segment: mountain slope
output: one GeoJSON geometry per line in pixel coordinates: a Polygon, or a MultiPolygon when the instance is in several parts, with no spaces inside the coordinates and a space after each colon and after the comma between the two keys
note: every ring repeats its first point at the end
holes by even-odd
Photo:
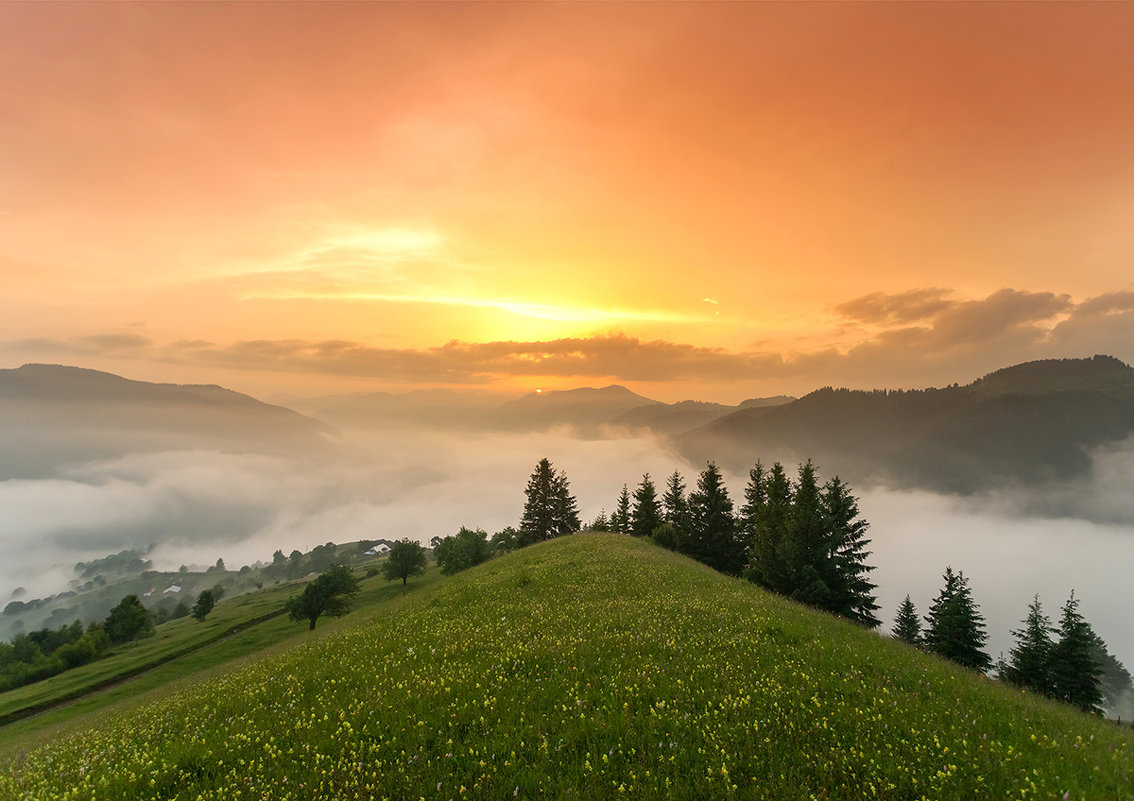
{"type": "Polygon", "coordinates": [[[0,431],[7,444],[0,456],[0,478],[47,476],[63,464],[94,458],[111,458],[124,453],[182,448],[236,450],[251,450],[270,453],[304,451],[323,447],[330,430],[326,425],[286,408],[265,404],[249,396],[216,386],[159,384],[135,381],[108,373],[76,367],[32,364],[15,369],[0,370],[0,431]]]}
{"type": "Polygon", "coordinates": [[[1026,696],[848,624],[795,606],[644,542],[614,535],[577,535],[536,545],[476,568],[371,616],[220,678],[183,689],[157,704],[107,717],[104,726],[32,751],[0,776],[0,797],[149,798],[645,798],[886,799],[1129,798],[1134,771],[1128,732],[1054,703],[1026,696]]]}
{"type": "Polygon", "coordinates": [[[536,430],[550,428],[557,425],[568,425],[587,432],[609,422],[619,415],[639,407],[658,404],[658,402],[637,394],[622,386],[612,385],[602,388],[587,387],[568,390],[557,390],[531,393],[502,405],[489,416],[491,421],[496,427],[512,430],[536,430]]]}
{"type": "Polygon", "coordinates": [[[677,438],[680,450],[694,462],[712,458],[733,469],[744,470],[758,458],[792,463],[809,458],[855,482],[879,480],[894,486],[967,493],[1008,485],[1034,485],[1073,479],[1090,469],[1092,449],[1134,436],[1134,369],[1109,356],[1086,359],[1033,362],[997,371],[969,385],[919,391],[856,391],[825,388],[778,408],[739,411],[677,438]]]}

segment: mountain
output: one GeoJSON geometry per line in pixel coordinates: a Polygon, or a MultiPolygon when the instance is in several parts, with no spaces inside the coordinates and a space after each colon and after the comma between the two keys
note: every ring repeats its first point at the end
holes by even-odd
{"type": "Polygon", "coordinates": [[[571,426],[584,433],[592,433],[622,414],[643,406],[662,405],[655,401],[637,394],[622,386],[612,385],[601,388],[583,388],[534,392],[502,405],[488,415],[488,419],[495,427],[508,430],[540,430],[562,425],[571,426]]]}
{"type": "Polygon", "coordinates": [[[83,460],[110,458],[131,452],[176,449],[211,449],[273,453],[303,452],[325,448],[332,430],[326,425],[289,409],[266,404],[246,395],[213,385],[181,385],[141,382],[90,369],[56,365],[30,364],[18,368],[0,370],[0,431],[6,444],[0,455],[0,478],[50,476],[61,465],[83,460]]]}
{"type": "MultiPolygon", "coordinates": [[[[321,625],[315,636],[291,637],[256,656],[213,667],[198,678],[65,720],[65,734],[43,728],[9,746],[11,761],[0,774],[0,798],[22,798],[649,799],[886,799],[1129,798],[1134,763],[1130,730],[1019,691],[890,639],[777,597],[642,540],[623,536],[579,534],[532,545],[451,577],[412,579],[406,592],[321,625]]],[[[170,623],[145,648],[216,624],[170,623]]],[[[219,604],[215,616],[232,621],[238,600],[219,604]]],[[[263,631],[304,628],[281,618],[263,631]]]]}
{"type": "Polygon", "coordinates": [[[671,404],[654,403],[634,408],[609,420],[612,426],[622,427],[635,431],[647,431],[662,435],[673,435],[705,425],[740,409],[751,408],[767,408],[791,402],[796,399],[786,396],[778,396],[770,398],[749,399],[736,406],[691,400],[687,400],[671,404]]]}
{"type": "Polygon", "coordinates": [[[709,459],[736,470],[744,470],[759,458],[766,462],[779,460],[791,465],[810,457],[828,473],[837,473],[855,482],[884,482],[893,486],[968,494],[988,489],[1070,480],[1090,470],[1092,449],[1121,442],[1134,434],[1134,369],[1113,357],[1099,356],[1088,359],[1047,360],[1022,364],[996,371],[968,385],[911,391],[895,390],[858,391],[824,388],[787,405],[738,411],[675,438],[680,451],[696,463],[709,459]]]}

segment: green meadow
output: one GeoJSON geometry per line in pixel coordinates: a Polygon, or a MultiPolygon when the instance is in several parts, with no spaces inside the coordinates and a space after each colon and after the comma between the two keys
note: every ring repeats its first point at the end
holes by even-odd
{"type": "Polygon", "coordinates": [[[410,583],[409,593],[371,578],[356,612],[309,635],[300,624],[262,658],[215,662],[202,674],[154,687],[141,701],[116,702],[6,743],[10,756],[0,776],[0,797],[28,799],[437,799],[747,798],[760,799],[1134,799],[1133,732],[1010,688],[836,619],[800,607],[643,541],[616,535],[580,534],[534,545],[444,580],[434,570],[410,583]]]}

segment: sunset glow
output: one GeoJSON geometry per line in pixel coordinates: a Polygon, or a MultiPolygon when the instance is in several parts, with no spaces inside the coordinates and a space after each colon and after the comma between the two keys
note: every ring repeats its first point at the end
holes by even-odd
{"type": "Polygon", "coordinates": [[[37,361],[81,364],[149,380],[215,382],[257,394],[473,385],[506,391],[620,383],[663,400],[696,397],[730,402],[824,385],[914,386],[965,381],[1015,360],[1106,353],[1134,361],[1134,154],[1134,4],[738,4],[133,4],[11,3],[0,6],[0,57],[8,75],[0,140],[0,354],[6,367],[37,361]]]}

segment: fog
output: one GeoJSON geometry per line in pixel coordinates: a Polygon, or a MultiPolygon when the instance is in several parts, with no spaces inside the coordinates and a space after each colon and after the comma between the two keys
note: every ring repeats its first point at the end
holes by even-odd
{"type": "MultiPolygon", "coordinates": [[[[653,439],[576,439],[565,430],[542,434],[461,436],[408,433],[345,437],[350,452],[336,457],[298,458],[185,450],[140,454],[70,466],[49,479],[0,481],[0,540],[7,556],[0,564],[0,598],[22,585],[30,598],[65,590],[73,564],[130,547],[155,546],[149,555],[158,569],[175,569],[182,564],[210,565],[222,557],[230,568],[270,558],[273,550],[305,550],[328,541],[410,537],[426,543],[433,536],[454,533],[461,524],[493,531],[519,522],[525,484],[537,460],[545,456],[567,473],[585,521],[612,507],[623,482],[633,487],[647,471],[660,487],[675,468],[694,486],[698,470],[653,439]]],[[[1129,573],[1134,562],[1134,525],[1041,517],[1026,511],[1042,506],[1041,499],[1002,495],[963,500],[924,493],[872,489],[859,492],[862,515],[869,523],[881,616],[888,631],[897,605],[908,592],[923,615],[938,590],[945,565],[964,571],[988,624],[991,656],[1005,652],[1033,594],[1038,593],[1053,620],[1073,587],[1086,617],[1123,663],[1134,668],[1134,633],[1130,625],[1129,573]]],[[[1134,463],[1129,451],[1108,451],[1099,458],[1100,472],[1089,497],[1116,510],[1129,507],[1128,482],[1134,463]]],[[[730,491],[739,505],[745,476],[728,475],[730,491]]],[[[820,464],[822,479],[835,472],[820,464]]]]}

